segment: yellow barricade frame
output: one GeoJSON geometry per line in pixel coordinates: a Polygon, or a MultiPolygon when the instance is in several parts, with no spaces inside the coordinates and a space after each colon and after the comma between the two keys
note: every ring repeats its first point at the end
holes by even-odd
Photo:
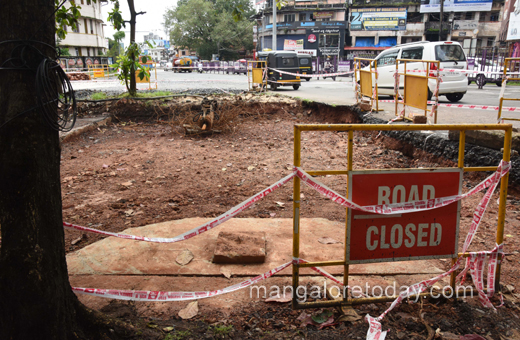
{"type": "MultiPolygon", "coordinates": [[[[148,83],[149,85],[149,90],[151,90],[152,89],[151,80],[152,73],[149,67],[145,67],[149,72],[149,76],[145,75],[142,80],[139,77],[140,70],[135,70],[136,83],[148,83]]],[[[159,88],[158,87],[157,80],[157,63],[155,62],[149,62],[145,63],[141,63],[141,65],[153,65],[153,69],[155,74],[155,89],[159,88]]]]}
{"type": "MultiPolygon", "coordinates": [[[[504,67],[502,79],[502,86],[505,87],[507,83],[507,81],[513,80],[514,81],[520,81],[520,77],[512,78],[514,77],[507,78],[507,72],[508,66],[512,62],[516,62],[520,64],[520,58],[516,57],[518,58],[505,58],[504,63],[504,67]]],[[[498,123],[499,122],[503,120],[520,121],[520,118],[502,118],[502,114],[503,102],[504,100],[515,101],[520,101],[520,98],[505,98],[501,97],[500,99],[499,108],[497,119],[498,123]]],[[[514,70],[510,71],[514,73],[514,70]]]]}
{"type": "Polygon", "coordinates": [[[91,65],[87,65],[89,74],[90,77],[95,79],[96,78],[109,78],[110,74],[109,73],[109,65],[105,64],[89,64],[91,65]]]}
{"type": "Polygon", "coordinates": [[[248,81],[248,87],[250,91],[259,88],[263,92],[267,90],[267,77],[266,73],[267,67],[267,61],[247,61],[248,81]],[[264,73],[266,74],[264,78],[264,73]]]}
{"type": "MultiPolygon", "coordinates": [[[[442,130],[459,131],[459,147],[457,168],[462,169],[463,172],[481,172],[496,171],[498,166],[474,167],[465,167],[464,163],[466,130],[496,130],[505,132],[503,155],[503,160],[509,163],[511,154],[512,124],[460,124],[440,125],[414,124],[410,125],[366,124],[296,124],[294,128],[294,166],[301,167],[301,151],[302,131],[337,131],[348,132],[347,161],[347,170],[324,170],[306,171],[310,176],[339,175],[348,175],[353,171],[354,131],[411,131],[430,130],[437,131],[442,130]]],[[[320,308],[338,306],[349,306],[382,302],[389,302],[394,300],[398,297],[372,297],[352,299],[345,295],[342,300],[303,302],[299,302],[295,293],[299,285],[299,268],[325,266],[344,266],[343,284],[348,287],[349,281],[349,266],[347,250],[347,245],[349,232],[348,227],[348,218],[345,219],[344,260],[313,262],[293,264],[292,284],[293,288],[293,296],[292,305],[293,309],[320,308]]],[[[300,235],[301,231],[300,216],[300,190],[301,180],[297,177],[293,178],[293,258],[300,259],[300,235]]],[[[496,233],[496,244],[502,244],[504,236],[504,227],[509,174],[507,173],[501,178],[497,228],[496,233]]],[[[499,261],[496,274],[496,287],[499,287],[501,262],[499,261]]],[[[450,276],[450,285],[453,292],[455,289],[456,272],[450,276]]],[[[468,253],[459,253],[458,256],[468,257],[468,253]]],[[[429,296],[431,293],[422,293],[421,296],[429,296]]],[[[452,258],[452,266],[455,262],[457,258],[452,258]]],[[[346,208],[346,218],[349,213],[346,208]]],[[[369,170],[367,169],[354,169],[358,170],[369,170]]]]}
{"type": "Polygon", "coordinates": [[[375,59],[363,58],[354,58],[354,66],[355,84],[357,84],[359,80],[359,87],[356,91],[356,102],[359,104],[363,97],[366,97],[370,99],[370,106],[373,111],[373,105],[375,100],[376,107],[375,111],[381,111],[378,105],[378,87],[377,85],[378,81],[377,62],[375,59]],[[363,70],[361,67],[361,61],[369,61],[369,70],[363,70]],[[373,84],[372,79],[372,74],[374,74],[375,84],[373,84]],[[358,80],[358,72],[359,74],[359,78],[358,80]]]}
{"type": "Polygon", "coordinates": [[[407,59],[396,59],[396,73],[400,76],[404,76],[404,88],[403,101],[399,101],[399,88],[395,92],[394,98],[395,104],[395,115],[401,118],[398,120],[407,120],[411,121],[414,119],[406,116],[406,106],[413,107],[424,111],[424,116],[427,116],[428,112],[431,112],[434,117],[434,124],[437,124],[438,92],[435,101],[431,109],[428,109],[428,79],[437,79],[437,89],[440,83],[440,61],[407,59]],[[407,63],[426,63],[426,72],[416,73],[415,72],[409,73],[407,67],[407,63]],[[402,115],[398,111],[398,104],[404,104],[402,115]],[[436,64],[438,70],[430,70],[432,64],[436,64]],[[399,64],[403,64],[404,71],[399,72],[399,64]],[[435,72],[437,76],[430,76],[430,72],[435,72]]]}

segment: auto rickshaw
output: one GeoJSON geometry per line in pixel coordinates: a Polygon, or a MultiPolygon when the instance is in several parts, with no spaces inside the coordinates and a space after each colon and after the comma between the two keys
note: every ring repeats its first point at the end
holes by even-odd
{"type": "MultiPolygon", "coordinates": [[[[306,55],[298,54],[299,67],[301,75],[312,74],[313,74],[312,65],[312,57],[308,55],[306,55]]],[[[306,79],[304,80],[308,81],[312,78],[310,77],[305,77],[301,76],[301,78],[306,79]]]]}
{"type": "Polygon", "coordinates": [[[300,69],[299,66],[297,53],[292,51],[274,51],[269,53],[267,57],[268,77],[268,81],[272,90],[276,90],[280,86],[292,86],[294,90],[298,90],[301,84],[300,77],[277,72],[272,69],[294,73],[298,73],[300,69]]]}

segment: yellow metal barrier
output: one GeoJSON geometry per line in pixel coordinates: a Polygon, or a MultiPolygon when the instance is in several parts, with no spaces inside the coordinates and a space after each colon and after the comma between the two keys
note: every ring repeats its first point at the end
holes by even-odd
{"type": "Polygon", "coordinates": [[[140,71],[139,70],[135,72],[136,76],[136,83],[148,83],[149,85],[149,89],[152,89],[152,76],[154,76],[155,89],[159,88],[158,87],[157,80],[157,64],[154,62],[149,62],[145,63],[140,64],[146,67],[149,73],[142,78],[144,79],[140,79],[139,75],[140,71]],[[151,69],[151,67],[153,69],[153,73],[151,69]]]}
{"type": "Polygon", "coordinates": [[[502,91],[501,89],[499,108],[497,120],[499,122],[503,120],[520,121],[520,118],[502,118],[502,114],[503,102],[504,100],[515,101],[520,101],[520,98],[504,98],[503,95],[505,93],[505,89],[507,82],[511,80],[516,81],[520,81],[519,77],[513,78],[515,77],[507,77],[507,71],[509,67],[511,72],[516,72],[520,71],[520,58],[506,58],[504,62],[504,67],[502,81],[502,91]],[[516,62],[516,68],[514,66],[516,62]]]}
{"type": "Polygon", "coordinates": [[[375,111],[380,111],[378,104],[378,82],[377,61],[373,59],[363,58],[354,58],[354,65],[355,83],[357,87],[356,92],[356,100],[358,104],[362,100],[364,96],[370,99],[370,106],[372,110],[373,108],[374,100],[376,107],[375,111]],[[368,66],[362,68],[362,62],[368,62],[368,66]]]}
{"type": "Polygon", "coordinates": [[[255,89],[259,89],[261,91],[267,91],[267,70],[266,61],[247,61],[248,81],[248,87],[250,91],[255,89]]]}
{"type": "MultiPolygon", "coordinates": [[[[496,124],[428,125],[424,124],[402,125],[394,125],[340,124],[336,125],[330,124],[322,125],[314,124],[302,125],[296,124],[294,128],[294,166],[298,167],[302,166],[301,152],[302,132],[307,131],[337,131],[348,132],[347,157],[347,169],[341,170],[326,170],[306,171],[310,176],[339,175],[350,175],[353,171],[354,132],[363,131],[410,131],[431,130],[435,131],[448,130],[459,131],[459,142],[458,165],[454,170],[458,169],[464,172],[476,172],[495,171],[498,167],[464,167],[465,143],[465,133],[469,130],[496,130],[505,132],[503,155],[503,160],[509,163],[510,159],[512,132],[512,125],[496,124]]],[[[318,308],[340,306],[349,306],[379,302],[387,302],[395,300],[398,296],[388,297],[371,297],[351,299],[346,294],[342,300],[303,302],[298,301],[297,294],[293,294],[292,309],[318,308]]],[[[292,278],[293,292],[296,292],[299,285],[299,276],[300,268],[324,266],[344,266],[343,284],[347,287],[349,283],[349,259],[347,250],[350,232],[347,218],[345,225],[345,247],[344,258],[339,260],[293,264],[293,274],[292,278]]],[[[293,184],[293,258],[300,259],[300,234],[306,230],[301,230],[300,217],[300,189],[301,181],[299,177],[294,177],[293,184]]],[[[496,233],[496,244],[503,244],[506,201],[509,175],[505,174],[501,179],[498,214],[498,221],[496,233]]],[[[499,260],[496,275],[496,287],[499,287],[500,279],[500,262],[499,260]]],[[[455,282],[456,272],[450,276],[450,284],[453,291],[455,291],[455,282]]],[[[467,257],[468,253],[455,253],[452,258],[452,263],[460,256],[467,257]]],[[[383,173],[386,169],[378,170],[369,169],[373,172],[379,172],[383,173]]],[[[346,217],[351,212],[346,208],[346,217]]],[[[430,293],[422,293],[421,296],[428,296],[430,293]]],[[[349,185],[354,185],[347,181],[347,193],[349,185]]],[[[356,169],[357,172],[368,169],[356,169]]],[[[403,170],[413,170],[411,169],[399,169],[403,170]]]]}
{"type": "Polygon", "coordinates": [[[424,111],[424,117],[429,111],[434,117],[434,123],[437,124],[438,93],[433,93],[435,96],[435,102],[430,110],[428,107],[428,79],[436,79],[436,92],[438,92],[440,81],[440,61],[405,59],[396,59],[396,73],[397,77],[404,76],[404,93],[400,102],[399,85],[399,81],[396,77],[394,92],[395,90],[395,115],[401,120],[410,120],[414,119],[406,116],[406,106],[417,108],[424,111]],[[427,63],[423,72],[410,72],[409,67],[409,63],[427,63]],[[398,107],[399,104],[403,104],[403,110],[399,114],[398,107]],[[399,65],[403,65],[403,70],[399,71],[399,65]],[[432,69],[432,65],[437,67],[432,69]]]}
{"type": "Polygon", "coordinates": [[[105,64],[91,64],[86,66],[88,66],[89,77],[93,78],[109,78],[110,74],[109,73],[109,65],[105,64]]]}

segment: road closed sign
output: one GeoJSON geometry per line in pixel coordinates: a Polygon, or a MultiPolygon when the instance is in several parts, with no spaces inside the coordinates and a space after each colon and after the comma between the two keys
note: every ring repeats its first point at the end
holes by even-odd
{"type": "MultiPolygon", "coordinates": [[[[373,214],[351,209],[348,214],[347,257],[351,264],[361,263],[382,262],[455,257],[458,250],[458,237],[460,206],[459,201],[440,208],[423,211],[387,215],[373,214]]],[[[362,206],[389,204],[425,200],[461,194],[462,172],[459,168],[445,169],[392,170],[386,171],[352,171],[349,175],[349,199],[362,206]]]]}

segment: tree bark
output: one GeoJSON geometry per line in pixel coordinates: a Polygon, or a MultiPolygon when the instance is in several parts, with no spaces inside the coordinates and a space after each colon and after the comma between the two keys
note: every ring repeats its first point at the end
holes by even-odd
{"type": "Polygon", "coordinates": [[[16,70],[0,69],[0,227],[1,231],[0,260],[0,339],[68,339],[87,338],[86,333],[81,331],[82,325],[91,322],[99,313],[90,311],[79,302],[69,284],[65,254],[60,179],[60,145],[58,132],[50,128],[37,108],[35,93],[35,69],[43,57],[30,48],[20,49],[22,42],[5,42],[11,40],[23,39],[30,40],[25,44],[36,48],[51,58],[55,58],[55,50],[37,42],[55,45],[54,10],[54,0],[27,0],[23,1],[12,1],[0,11],[0,67],[13,66],[5,62],[12,57],[23,57],[32,70],[16,70]]]}
{"type": "MultiPolygon", "coordinates": [[[[130,21],[130,44],[135,43],[135,37],[136,13],[134,4],[134,0],[128,0],[128,4],[131,16],[130,21]]],[[[133,63],[131,67],[130,84],[130,96],[134,97],[136,94],[136,71],[133,63]]],[[[136,57],[139,58],[139,56],[137,56],[132,52],[130,59],[134,61],[136,57]]]]}

